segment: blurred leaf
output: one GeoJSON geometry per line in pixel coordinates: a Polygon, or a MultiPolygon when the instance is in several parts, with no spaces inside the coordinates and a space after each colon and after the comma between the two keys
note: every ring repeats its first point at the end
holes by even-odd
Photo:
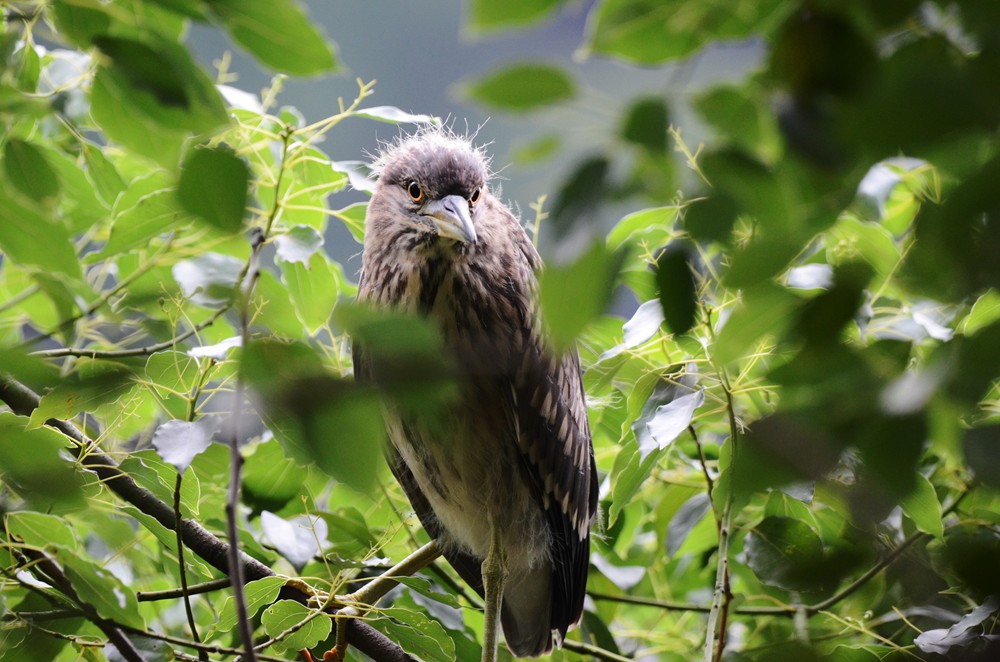
{"type": "Polygon", "coordinates": [[[696,287],[693,270],[693,251],[682,243],[674,242],[658,256],[656,266],[656,281],[660,303],[666,324],[674,334],[679,335],[686,333],[694,326],[698,305],[696,287]]]}
{"type": "Polygon", "coordinates": [[[78,505],[81,501],[83,480],[75,471],[72,463],[61,455],[68,442],[64,437],[50,428],[26,429],[27,419],[8,413],[0,413],[0,472],[5,482],[30,503],[43,510],[55,504],[78,505]]]}
{"type": "Polygon", "coordinates": [[[261,617],[261,622],[266,633],[273,638],[293,628],[298,627],[295,631],[283,638],[280,643],[280,648],[286,650],[301,650],[311,648],[327,638],[330,634],[332,629],[332,619],[322,615],[313,618],[298,628],[299,624],[304,622],[314,612],[309,608],[292,600],[280,600],[265,610],[261,617]]]}
{"type": "Polygon", "coordinates": [[[797,301],[787,290],[770,284],[766,284],[743,290],[740,304],[726,320],[713,345],[714,357],[725,364],[757,351],[754,344],[764,336],[781,334],[789,323],[788,317],[797,301]]]}
{"type": "Polygon", "coordinates": [[[476,31],[489,32],[517,26],[523,26],[535,23],[554,13],[565,0],[511,0],[499,4],[490,0],[473,0],[470,4],[470,11],[469,26],[476,31]]]}
{"type": "Polygon", "coordinates": [[[274,439],[258,445],[248,457],[244,467],[243,482],[244,498],[261,509],[277,511],[296,496],[306,479],[307,471],[285,456],[279,443],[274,439]]]}
{"type": "Polygon", "coordinates": [[[710,30],[714,39],[737,39],[756,34],[765,34],[774,28],[788,8],[777,0],[769,0],[741,5],[738,12],[727,6],[685,4],[679,0],[604,0],[594,6],[589,17],[589,34],[586,49],[602,55],[616,56],[626,61],[641,64],[657,64],[682,57],[700,48],[704,43],[699,37],[703,30],[710,30]]]}
{"type": "Polygon", "coordinates": [[[966,461],[968,465],[972,470],[976,479],[987,485],[996,489],[1000,488],[1000,425],[991,425],[966,430],[963,436],[963,448],[966,461]]]}
{"type": "Polygon", "coordinates": [[[496,72],[466,87],[466,94],[474,100],[489,107],[512,111],[524,111],[555,104],[573,97],[575,93],[575,86],[571,78],[563,70],[553,66],[539,63],[524,63],[510,66],[496,72]]]}
{"type": "Polygon", "coordinates": [[[60,183],[56,173],[48,162],[42,151],[29,142],[12,137],[5,142],[3,150],[3,161],[4,171],[13,189],[25,194],[36,202],[44,204],[53,202],[60,190],[60,183]]]}
{"type": "Polygon", "coordinates": [[[338,66],[332,49],[299,4],[293,0],[277,0],[262,3],[237,0],[207,0],[208,6],[221,20],[234,40],[255,56],[262,64],[279,71],[295,75],[304,76],[337,70],[338,66]]]}
{"type": "Polygon", "coordinates": [[[177,128],[202,134],[226,123],[227,117],[221,98],[211,81],[194,62],[186,50],[167,40],[151,39],[144,41],[108,36],[99,36],[92,41],[112,62],[106,70],[115,83],[140,95],[145,99],[139,106],[150,111],[149,117],[164,124],[166,128],[177,128]],[[155,105],[145,105],[154,100],[155,105]]]}
{"type": "Polygon", "coordinates": [[[175,467],[179,473],[183,474],[196,456],[207,449],[212,442],[212,438],[216,430],[216,422],[208,417],[195,422],[176,420],[167,421],[156,428],[152,440],[152,445],[163,460],[175,467]]]}
{"type": "Polygon", "coordinates": [[[12,261],[37,267],[44,271],[64,274],[72,278],[81,279],[82,274],[76,253],[65,226],[51,219],[33,204],[14,193],[0,182],[0,248],[12,261]]]}
{"type": "Polygon", "coordinates": [[[566,234],[571,223],[579,217],[593,212],[604,195],[610,163],[606,157],[597,156],[583,160],[565,180],[558,192],[552,210],[552,220],[557,231],[566,234]]]}
{"type": "Polygon", "coordinates": [[[182,207],[189,213],[225,232],[234,233],[241,229],[247,201],[247,190],[250,174],[247,164],[228,146],[223,145],[216,147],[197,147],[188,152],[181,167],[180,179],[177,188],[177,197],[182,207]]]}
{"type": "Polygon", "coordinates": [[[669,128],[669,120],[667,108],[663,98],[647,98],[635,102],[627,109],[622,132],[622,138],[628,142],[639,146],[652,153],[663,154],[667,152],[667,136],[669,128]]]}
{"type": "Polygon", "coordinates": [[[248,384],[262,396],[265,407],[264,415],[269,427],[291,457],[302,463],[314,463],[329,475],[361,492],[366,492],[373,486],[384,434],[380,399],[369,388],[327,374],[315,353],[304,345],[265,341],[258,341],[243,349],[241,370],[248,384]]]}
{"type": "Polygon", "coordinates": [[[825,563],[822,542],[806,524],[793,518],[781,517],[768,517],[761,521],[748,533],[744,544],[747,557],[747,564],[758,578],[767,585],[794,591],[815,590],[822,582],[821,569],[825,563]]]}
{"type": "Polygon", "coordinates": [[[577,337],[591,320],[603,313],[610,301],[616,276],[623,261],[623,254],[610,252],[602,243],[594,243],[590,248],[572,263],[565,265],[549,265],[540,275],[540,298],[542,313],[550,339],[557,351],[562,352],[572,347],[577,337]]]}

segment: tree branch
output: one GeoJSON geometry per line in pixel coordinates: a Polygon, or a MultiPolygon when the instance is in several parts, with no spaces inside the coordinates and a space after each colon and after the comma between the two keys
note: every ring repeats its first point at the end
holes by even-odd
{"type": "MultiPolygon", "coordinates": [[[[76,442],[71,449],[84,468],[95,473],[108,488],[125,501],[151,517],[172,532],[178,525],[172,507],[135,482],[129,475],[121,470],[112,458],[99,451],[96,445],[70,422],[51,418],[47,424],[76,442]]],[[[222,573],[228,574],[228,561],[229,545],[192,520],[182,519],[180,523],[184,544],[204,561],[222,573]]],[[[345,631],[348,641],[359,650],[378,662],[398,662],[411,659],[399,646],[367,624],[353,620],[345,631]]],[[[28,416],[37,408],[40,400],[38,395],[6,373],[0,372],[0,398],[16,414],[28,416]]],[[[241,551],[239,559],[248,581],[274,576],[275,571],[241,551]]],[[[295,588],[285,586],[282,597],[306,603],[310,596],[295,588]]]]}
{"type": "Polygon", "coordinates": [[[119,627],[99,615],[94,607],[81,599],[58,564],[42,552],[37,550],[25,547],[20,549],[20,553],[36,564],[36,568],[65,595],[76,604],[87,618],[99,628],[127,662],[143,662],[142,656],[119,627]]]}

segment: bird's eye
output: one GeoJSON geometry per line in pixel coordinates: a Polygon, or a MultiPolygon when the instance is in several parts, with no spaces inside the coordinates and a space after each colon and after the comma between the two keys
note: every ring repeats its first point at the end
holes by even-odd
{"type": "Polygon", "coordinates": [[[469,198],[470,205],[476,205],[479,201],[481,197],[481,190],[482,189],[478,188],[474,190],[469,198]]]}
{"type": "Polygon", "coordinates": [[[421,188],[417,182],[411,181],[407,187],[407,192],[413,201],[419,203],[424,199],[424,194],[421,188]]]}

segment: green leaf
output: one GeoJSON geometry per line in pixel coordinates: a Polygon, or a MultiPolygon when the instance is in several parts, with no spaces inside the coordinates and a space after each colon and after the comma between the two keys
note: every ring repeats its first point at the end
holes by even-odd
{"type": "Polygon", "coordinates": [[[607,241],[609,249],[616,250],[627,243],[643,243],[652,249],[665,245],[670,237],[680,208],[675,206],[650,208],[628,214],[617,223],[608,235],[607,241]]]}
{"type": "Polygon", "coordinates": [[[565,0],[508,0],[500,3],[490,0],[473,0],[470,5],[469,27],[478,32],[494,31],[517,26],[525,26],[537,22],[554,13],[565,0]]]}
{"type": "Polygon", "coordinates": [[[274,241],[278,258],[285,263],[300,263],[304,265],[309,265],[311,257],[322,247],[324,240],[320,232],[311,226],[297,225],[288,230],[288,232],[277,236],[274,241]]]}
{"type": "MultiPolygon", "coordinates": [[[[248,616],[252,618],[262,609],[276,600],[282,587],[283,587],[287,579],[277,576],[271,576],[248,582],[244,588],[244,595],[248,616]]],[[[237,625],[237,616],[235,603],[232,596],[228,596],[223,604],[214,628],[216,632],[227,632],[237,625]]]]}
{"type": "Polygon", "coordinates": [[[14,262],[39,268],[44,271],[65,275],[75,279],[82,279],[82,274],[78,258],[65,226],[51,218],[30,201],[13,192],[0,181],[0,248],[14,262]]]}
{"type": "Polygon", "coordinates": [[[182,165],[180,178],[177,189],[177,197],[182,207],[188,212],[224,232],[235,233],[241,229],[247,201],[250,172],[246,162],[226,145],[214,147],[197,147],[189,152],[182,165]]]}
{"type": "Polygon", "coordinates": [[[407,652],[421,659],[436,662],[451,662],[456,659],[454,643],[440,623],[427,617],[423,612],[399,607],[389,607],[379,611],[386,617],[372,620],[371,625],[397,643],[407,652]]]}
{"type": "Polygon", "coordinates": [[[808,590],[817,588],[821,581],[824,556],[822,543],[808,525],[796,519],[784,517],[767,517],[747,534],[744,545],[748,565],[759,579],[767,585],[790,590],[808,590]]]}
{"type": "Polygon", "coordinates": [[[110,60],[110,64],[99,66],[95,75],[92,93],[92,113],[107,134],[132,149],[172,169],[176,164],[181,144],[187,133],[207,134],[228,123],[228,116],[219,93],[205,73],[197,66],[183,47],[167,40],[151,38],[147,41],[103,36],[95,39],[95,43],[110,60]]]}
{"type": "Polygon", "coordinates": [[[298,261],[292,262],[278,260],[282,275],[282,280],[286,286],[299,318],[311,334],[315,334],[326,325],[340,294],[341,284],[324,254],[316,253],[309,258],[308,265],[298,261]]]}
{"type": "Polygon", "coordinates": [[[153,239],[184,222],[190,220],[185,211],[178,203],[174,191],[167,189],[160,189],[138,200],[135,205],[127,208],[114,216],[108,241],[98,255],[90,259],[94,261],[114,256],[147,244],[153,239]]]}
{"type": "Polygon", "coordinates": [[[263,64],[276,70],[295,75],[304,76],[333,71],[338,68],[333,51],[299,4],[291,0],[275,0],[267,2],[246,2],[242,0],[207,0],[210,9],[219,17],[234,40],[249,51],[263,64]]]}
{"type": "Polygon", "coordinates": [[[281,649],[290,650],[301,650],[310,648],[329,637],[332,630],[332,619],[322,614],[317,615],[313,610],[293,600],[280,600],[265,610],[261,617],[261,621],[266,633],[273,638],[290,629],[297,628],[294,632],[284,637],[278,645],[281,649]],[[299,627],[312,614],[312,619],[299,627]]]}
{"type": "Polygon", "coordinates": [[[525,63],[511,66],[496,72],[466,87],[465,93],[474,100],[487,106],[510,111],[526,111],[553,104],[572,98],[575,93],[575,86],[572,79],[562,69],[549,65],[534,63],[525,63]]]}
{"type": "Polygon", "coordinates": [[[557,351],[564,351],[572,347],[577,337],[591,320],[602,314],[610,301],[616,278],[623,261],[623,254],[609,251],[602,242],[595,242],[590,249],[573,262],[565,265],[549,265],[540,275],[540,298],[542,314],[552,343],[557,351]]]}
{"type": "Polygon", "coordinates": [[[333,212],[334,216],[341,220],[350,232],[355,241],[362,245],[364,238],[364,221],[367,210],[367,202],[355,203],[337,211],[333,212]]]}
{"type": "Polygon", "coordinates": [[[11,137],[4,143],[3,160],[4,171],[13,189],[23,193],[38,203],[52,203],[60,190],[60,183],[57,175],[41,150],[29,142],[11,137]]]}
{"type": "Polygon", "coordinates": [[[145,629],[145,622],[140,614],[134,590],[126,586],[108,570],[64,548],[60,548],[55,556],[62,566],[67,578],[82,601],[94,607],[98,614],[103,617],[134,628],[145,629]]]}
{"type": "Polygon", "coordinates": [[[943,527],[941,507],[936,494],[934,487],[928,479],[922,475],[917,474],[915,488],[901,500],[900,505],[908,517],[913,520],[919,530],[932,535],[939,539],[943,538],[943,527]]]}
{"type": "Polygon", "coordinates": [[[79,545],[77,538],[72,528],[65,519],[53,515],[26,511],[8,514],[6,520],[7,531],[27,545],[43,548],[49,546],[64,547],[71,550],[77,549],[79,545]]]}
{"type": "Polygon", "coordinates": [[[133,388],[133,371],[123,364],[106,361],[97,361],[81,358],[76,372],[64,380],[41,398],[40,404],[31,414],[29,428],[41,427],[48,419],[71,419],[78,413],[90,411],[103,404],[113,402],[133,388]]]}

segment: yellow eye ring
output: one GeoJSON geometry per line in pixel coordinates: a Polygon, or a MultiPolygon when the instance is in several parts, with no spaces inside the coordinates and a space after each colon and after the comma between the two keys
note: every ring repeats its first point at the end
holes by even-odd
{"type": "Polygon", "coordinates": [[[469,201],[471,205],[476,205],[481,198],[481,188],[476,188],[472,193],[470,197],[469,196],[469,201]]]}
{"type": "Polygon", "coordinates": [[[414,202],[418,203],[423,202],[424,194],[421,188],[417,182],[411,181],[407,187],[407,192],[410,197],[414,202]]]}

